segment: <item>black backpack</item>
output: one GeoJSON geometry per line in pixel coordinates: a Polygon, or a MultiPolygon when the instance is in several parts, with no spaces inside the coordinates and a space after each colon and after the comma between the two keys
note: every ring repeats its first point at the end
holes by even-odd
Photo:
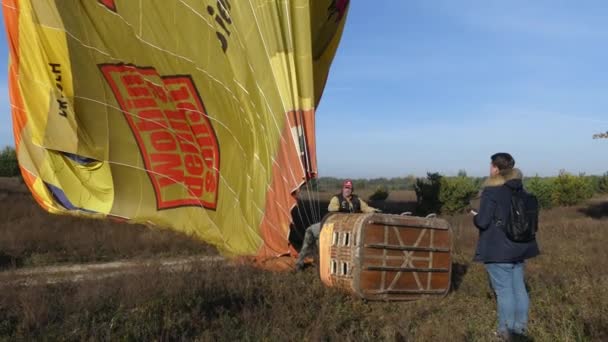
{"type": "Polygon", "coordinates": [[[511,241],[518,242],[528,242],[534,240],[538,229],[539,207],[537,197],[521,189],[512,190],[511,204],[509,218],[504,228],[506,235],[511,241]]]}

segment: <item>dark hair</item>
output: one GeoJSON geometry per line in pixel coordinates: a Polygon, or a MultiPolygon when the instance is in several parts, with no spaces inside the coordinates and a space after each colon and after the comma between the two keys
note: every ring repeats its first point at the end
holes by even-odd
{"type": "Polygon", "coordinates": [[[497,153],[491,156],[491,160],[492,164],[500,170],[511,169],[515,166],[515,161],[512,156],[508,153],[497,153]]]}

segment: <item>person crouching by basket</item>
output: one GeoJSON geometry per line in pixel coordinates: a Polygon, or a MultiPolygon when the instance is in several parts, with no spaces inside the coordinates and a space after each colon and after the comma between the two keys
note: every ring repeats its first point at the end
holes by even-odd
{"type": "Polygon", "coordinates": [[[538,245],[534,236],[526,241],[514,241],[510,229],[514,224],[512,218],[519,214],[512,213],[513,199],[519,196],[532,196],[523,190],[522,175],[518,169],[514,168],[515,162],[512,156],[507,153],[498,153],[491,156],[490,171],[490,176],[484,183],[478,212],[472,211],[475,216],[473,221],[479,232],[479,238],[474,259],[475,261],[484,263],[492,288],[496,294],[498,322],[498,329],[495,334],[503,340],[525,337],[528,323],[529,297],[524,282],[524,270],[525,260],[536,256],[540,254],[538,245]]]}
{"type": "MultiPolygon", "coordinates": [[[[353,193],[353,184],[351,180],[345,180],[340,193],[333,196],[330,201],[328,208],[328,212],[357,213],[362,213],[381,212],[380,210],[370,206],[363,200],[353,193]]],[[[306,229],[303,244],[298,256],[296,263],[296,271],[301,271],[304,267],[304,259],[310,254],[310,250],[314,243],[318,248],[318,241],[321,229],[320,222],[311,225],[306,229]]]]}

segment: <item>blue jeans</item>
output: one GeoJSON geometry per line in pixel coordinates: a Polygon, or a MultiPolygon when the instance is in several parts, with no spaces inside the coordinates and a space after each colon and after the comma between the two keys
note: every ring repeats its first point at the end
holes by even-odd
{"type": "Polygon", "coordinates": [[[491,284],[496,294],[498,318],[498,331],[504,333],[509,332],[513,333],[524,334],[527,327],[529,303],[529,299],[524,280],[524,262],[517,263],[490,263],[484,264],[489,275],[491,284]]]}

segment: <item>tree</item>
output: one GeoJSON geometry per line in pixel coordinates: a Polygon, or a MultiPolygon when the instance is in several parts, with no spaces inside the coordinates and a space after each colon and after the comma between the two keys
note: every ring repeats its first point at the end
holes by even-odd
{"type": "Polygon", "coordinates": [[[608,171],[601,176],[599,180],[598,189],[600,193],[608,193],[608,171]]]}
{"type": "Polygon", "coordinates": [[[12,177],[19,176],[20,174],[18,162],[16,152],[13,147],[7,146],[0,152],[0,177],[12,177]]]}
{"type": "Polygon", "coordinates": [[[607,132],[595,134],[593,135],[593,139],[608,139],[608,131],[605,131],[607,132]]]}
{"type": "Polygon", "coordinates": [[[417,179],[415,186],[415,190],[417,198],[417,214],[424,215],[431,213],[439,213],[441,207],[441,203],[439,199],[439,196],[441,184],[441,179],[444,177],[439,173],[427,173],[426,179],[421,178],[417,179]]]}
{"type": "Polygon", "coordinates": [[[593,195],[593,185],[590,179],[581,174],[576,176],[561,170],[559,176],[553,180],[553,186],[552,201],[554,205],[565,206],[570,206],[578,204],[592,197],[593,195]]]}
{"type": "Polygon", "coordinates": [[[465,174],[457,177],[445,177],[440,180],[439,199],[441,206],[441,212],[451,214],[459,212],[466,208],[469,204],[470,200],[477,194],[478,188],[472,178],[468,178],[465,174]]]}
{"type": "Polygon", "coordinates": [[[372,201],[382,201],[387,199],[389,195],[389,191],[387,187],[383,185],[377,187],[374,193],[369,196],[369,200],[372,201]]]}

